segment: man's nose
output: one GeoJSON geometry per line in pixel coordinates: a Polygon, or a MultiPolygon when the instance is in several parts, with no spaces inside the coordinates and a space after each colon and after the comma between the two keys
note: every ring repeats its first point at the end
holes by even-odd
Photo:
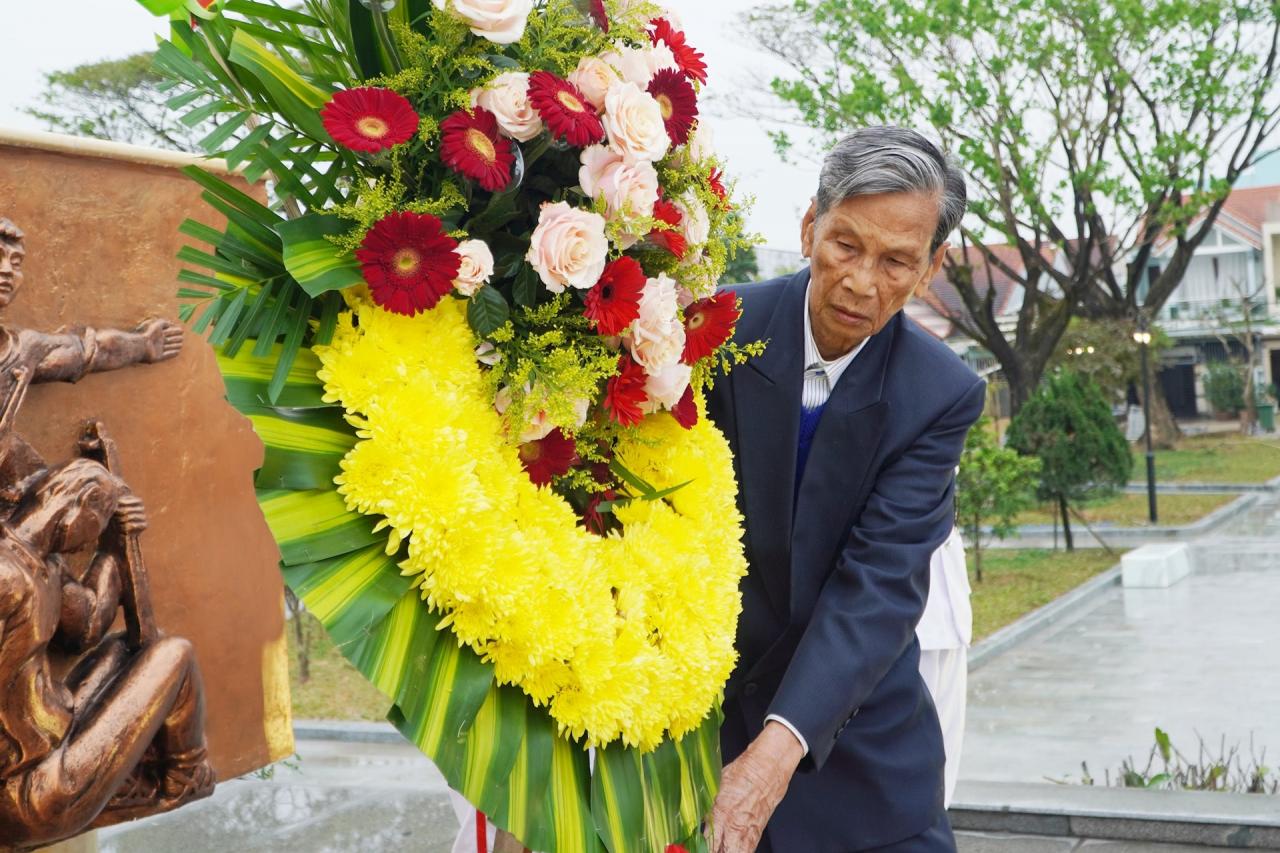
{"type": "Polygon", "coordinates": [[[851,293],[860,297],[865,297],[874,293],[877,289],[876,278],[876,268],[874,262],[865,258],[858,258],[849,264],[841,281],[842,286],[851,293]]]}

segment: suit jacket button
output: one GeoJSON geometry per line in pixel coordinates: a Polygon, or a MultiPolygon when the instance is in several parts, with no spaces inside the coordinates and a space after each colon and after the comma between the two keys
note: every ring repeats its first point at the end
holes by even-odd
{"type": "Polygon", "coordinates": [[[743,691],[743,695],[748,696],[754,695],[758,690],[758,684],[754,682],[749,682],[744,685],[743,691]]]}

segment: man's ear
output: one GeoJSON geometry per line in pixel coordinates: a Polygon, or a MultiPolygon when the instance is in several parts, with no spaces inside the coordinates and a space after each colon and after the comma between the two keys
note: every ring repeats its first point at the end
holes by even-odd
{"type": "Polygon", "coordinates": [[[931,260],[929,272],[925,282],[926,286],[936,277],[941,269],[951,245],[945,241],[936,251],[931,260]]]}
{"type": "Polygon", "coordinates": [[[814,238],[814,232],[816,225],[816,199],[812,199],[810,204],[802,219],[801,228],[801,244],[803,257],[808,258],[812,257],[814,238]]]}

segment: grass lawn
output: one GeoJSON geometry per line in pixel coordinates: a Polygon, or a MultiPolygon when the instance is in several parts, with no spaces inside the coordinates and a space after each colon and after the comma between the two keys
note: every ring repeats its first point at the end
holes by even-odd
{"type": "MultiPolygon", "coordinates": [[[[1194,522],[1239,496],[1232,494],[1159,494],[1157,508],[1160,525],[1184,525],[1194,522]]],[[[1148,524],[1147,494],[1124,494],[1107,500],[1074,508],[1092,524],[1107,522],[1126,527],[1144,526],[1148,524]]],[[[1051,525],[1054,521],[1054,508],[1047,504],[1019,514],[1016,520],[1018,524],[1038,524],[1051,525]]],[[[1070,520],[1074,531],[1082,527],[1074,514],[1070,520]]]]}
{"type": "Polygon", "coordinates": [[[294,719],[326,719],[383,721],[390,706],[389,700],[370,684],[338,651],[316,618],[309,614],[303,614],[304,623],[313,636],[310,660],[310,678],[306,684],[300,683],[292,623],[285,627],[290,647],[290,679],[294,719]]]}
{"type": "MultiPolygon", "coordinates": [[[[1280,439],[1247,437],[1239,434],[1229,433],[1191,437],[1181,440],[1176,450],[1155,452],[1157,482],[1254,483],[1263,482],[1280,475],[1280,439]]],[[[1145,481],[1145,451],[1140,444],[1134,446],[1134,465],[1132,477],[1136,481],[1145,481]]]]}
{"type": "Polygon", "coordinates": [[[1116,564],[1120,556],[1111,556],[1101,549],[1090,549],[1073,552],[1044,550],[983,550],[983,582],[974,579],[972,551],[967,555],[973,587],[972,602],[974,622],[974,641],[978,640],[1013,622],[1027,613],[1048,603],[1116,564]]]}

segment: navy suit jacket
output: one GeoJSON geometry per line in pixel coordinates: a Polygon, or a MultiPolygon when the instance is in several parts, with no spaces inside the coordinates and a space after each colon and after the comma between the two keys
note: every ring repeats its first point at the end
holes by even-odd
{"type": "Polygon", "coordinates": [[[742,752],[773,713],[785,718],[803,734],[811,749],[765,832],[775,853],[846,853],[883,846],[920,834],[934,825],[943,808],[943,743],[935,710],[918,670],[919,648],[914,631],[927,597],[930,557],[953,527],[954,476],[967,431],[983,411],[985,385],[949,349],[899,312],[860,352],[834,387],[817,429],[797,497],[794,485],[804,364],[803,319],[808,270],[793,276],[738,288],[744,311],[736,332],[738,341],[767,340],[766,353],[718,380],[708,398],[709,415],[724,432],[734,452],[746,529],[745,545],[750,571],[742,583],[743,607],[738,633],[740,660],[726,688],[721,745],[726,763],[742,752]]]}

